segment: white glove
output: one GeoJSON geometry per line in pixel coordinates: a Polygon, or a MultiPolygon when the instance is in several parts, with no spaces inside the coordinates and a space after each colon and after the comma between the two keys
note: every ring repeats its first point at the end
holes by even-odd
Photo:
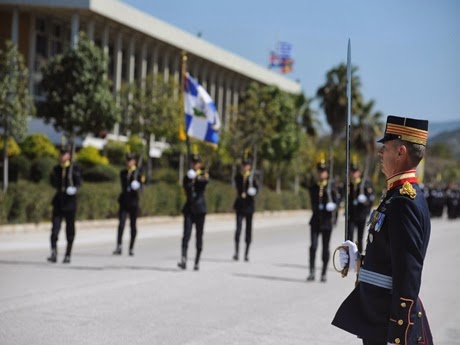
{"type": "Polygon", "coordinates": [[[135,180],[133,182],[132,180],[130,187],[131,185],[131,189],[135,191],[139,189],[141,187],[141,183],[139,181],[135,180]]]}
{"type": "Polygon", "coordinates": [[[250,196],[255,196],[257,192],[257,189],[254,187],[249,187],[247,191],[247,194],[250,196]]]}
{"type": "Polygon", "coordinates": [[[343,268],[347,266],[348,263],[349,265],[349,270],[352,271],[352,270],[357,271],[357,260],[359,255],[357,245],[348,239],[347,241],[342,243],[342,246],[347,247],[348,247],[348,251],[343,248],[339,248],[339,254],[340,266],[343,268]]]}
{"type": "Polygon", "coordinates": [[[337,207],[336,203],[332,202],[328,202],[326,205],[326,210],[329,212],[333,212],[336,208],[337,207]]]}
{"type": "Polygon", "coordinates": [[[191,169],[187,171],[187,177],[190,179],[194,179],[197,175],[195,170],[191,169]]]}
{"type": "Polygon", "coordinates": [[[77,190],[77,188],[73,186],[68,186],[66,189],[66,194],[70,196],[72,196],[76,194],[77,190]]]}
{"type": "Polygon", "coordinates": [[[363,204],[364,203],[367,201],[367,197],[363,194],[358,195],[358,199],[357,197],[359,203],[363,204]]]}

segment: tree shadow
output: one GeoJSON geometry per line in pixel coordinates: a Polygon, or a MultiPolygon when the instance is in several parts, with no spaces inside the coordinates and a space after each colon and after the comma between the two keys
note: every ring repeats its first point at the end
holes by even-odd
{"type": "Polygon", "coordinates": [[[233,273],[234,276],[245,278],[249,278],[266,280],[275,281],[280,281],[294,283],[300,283],[305,284],[305,279],[290,278],[284,277],[280,277],[267,275],[249,274],[237,273],[233,273]]]}

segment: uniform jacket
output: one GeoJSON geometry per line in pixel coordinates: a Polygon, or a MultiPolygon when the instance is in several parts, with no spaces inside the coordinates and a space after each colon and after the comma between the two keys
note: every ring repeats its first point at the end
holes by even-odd
{"type": "Polygon", "coordinates": [[[331,188],[331,196],[332,200],[329,200],[328,193],[327,194],[328,182],[326,181],[323,183],[320,182],[312,184],[309,189],[311,202],[312,211],[313,213],[309,223],[314,231],[331,231],[333,226],[334,220],[334,212],[330,212],[326,210],[326,203],[331,202],[337,203],[337,193],[334,187],[331,188]]]}
{"type": "Polygon", "coordinates": [[[374,193],[374,189],[372,185],[369,181],[362,181],[360,178],[358,181],[354,181],[350,182],[349,205],[349,214],[350,220],[358,222],[367,220],[371,208],[375,197],[374,193]],[[364,182],[363,194],[367,197],[366,202],[362,203],[358,202],[358,197],[361,192],[361,187],[364,182]]]}
{"type": "MultiPolygon", "coordinates": [[[[249,182],[249,174],[244,176],[240,173],[236,175],[234,180],[237,191],[237,197],[234,203],[234,208],[237,213],[250,214],[255,213],[255,207],[254,196],[250,196],[247,192],[249,187],[250,187],[249,182]]],[[[253,187],[258,189],[258,183],[253,179],[253,187]]]]}
{"type": "Polygon", "coordinates": [[[209,180],[209,176],[206,172],[202,170],[198,170],[197,175],[194,179],[190,179],[187,175],[184,176],[183,181],[183,187],[186,193],[186,202],[182,210],[183,214],[206,214],[207,210],[205,196],[205,190],[209,180]]]}
{"type": "Polygon", "coordinates": [[[76,188],[80,187],[81,183],[81,176],[79,166],[76,164],[73,165],[73,171],[72,176],[73,177],[69,178],[70,162],[62,166],[59,164],[54,167],[51,173],[50,178],[50,182],[52,186],[57,190],[52,200],[52,204],[55,210],[64,211],[75,211],[77,206],[77,195],[66,195],[66,188],[72,184],[76,188]]]}
{"type": "Polygon", "coordinates": [[[136,180],[142,184],[143,180],[143,176],[139,173],[136,175],[137,168],[128,170],[128,169],[121,170],[120,174],[121,192],[119,196],[118,201],[121,207],[128,210],[138,208],[139,204],[139,193],[140,189],[136,190],[131,190],[131,183],[136,180]]]}
{"type": "Polygon", "coordinates": [[[392,288],[383,288],[370,283],[360,281],[353,291],[340,307],[332,323],[336,326],[365,339],[373,339],[398,344],[416,344],[433,345],[432,336],[422,303],[419,297],[423,264],[430,236],[430,219],[428,207],[424,195],[416,183],[415,170],[404,175],[400,174],[388,180],[387,193],[376,210],[380,213],[371,214],[367,244],[366,253],[361,270],[371,271],[392,278],[389,283],[392,288]]]}

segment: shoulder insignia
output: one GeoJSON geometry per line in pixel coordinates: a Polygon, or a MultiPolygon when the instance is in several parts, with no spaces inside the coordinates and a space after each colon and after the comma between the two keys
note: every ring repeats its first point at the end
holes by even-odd
{"type": "Polygon", "coordinates": [[[408,195],[411,199],[415,199],[416,195],[416,191],[412,185],[408,182],[406,181],[400,190],[400,194],[403,195],[408,195]]]}

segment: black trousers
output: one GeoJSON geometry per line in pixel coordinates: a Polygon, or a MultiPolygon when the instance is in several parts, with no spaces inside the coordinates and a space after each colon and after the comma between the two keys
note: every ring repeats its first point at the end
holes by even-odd
{"type": "Polygon", "coordinates": [[[58,238],[61,227],[62,220],[65,219],[66,225],[66,232],[67,246],[66,255],[71,255],[72,247],[75,236],[75,220],[76,210],[64,211],[54,208],[53,210],[52,217],[51,242],[51,249],[56,251],[58,238]]]}
{"type": "Polygon", "coordinates": [[[315,268],[315,263],[316,253],[318,245],[318,239],[321,234],[322,240],[322,262],[323,260],[322,274],[325,274],[326,272],[330,256],[329,244],[332,231],[332,229],[321,230],[313,229],[311,226],[311,235],[310,258],[310,271],[313,271],[315,268]]]}
{"type": "Polygon", "coordinates": [[[387,341],[372,340],[364,339],[363,340],[363,345],[386,345],[387,343],[387,341]]]}
{"type": "Polygon", "coordinates": [[[359,252],[362,253],[363,249],[363,237],[366,223],[366,219],[362,219],[364,220],[350,220],[348,229],[349,233],[348,236],[348,240],[352,241],[353,243],[354,239],[354,235],[356,231],[357,233],[357,244],[359,252]]]}
{"type": "Polygon", "coordinates": [[[248,246],[252,241],[252,222],[253,214],[251,213],[237,213],[236,218],[236,224],[235,241],[238,245],[240,241],[240,237],[242,230],[242,226],[243,220],[244,218],[246,222],[245,227],[245,241],[248,246]]]}
{"type": "Polygon", "coordinates": [[[119,222],[117,238],[117,245],[121,246],[127,216],[129,215],[130,221],[131,238],[130,239],[130,247],[129,245],[130,250],[134,248],[134,243],[137,233],[137,223],[136,225],[137,219],[138,209],[137,207],[129,208],[120,207],[119,212],[119,222]]]}
{"type": "Polygon", "coordinates": [[[187,258],[188,244],[191,237],[193,224],[195,224],[196,232],[196,242],[197,258],[199,261],[199,257],[203,248],[203,237],[205,218],[206,214],[184,214],[184,225],[182,243],[182,256],[187,258]]]}

